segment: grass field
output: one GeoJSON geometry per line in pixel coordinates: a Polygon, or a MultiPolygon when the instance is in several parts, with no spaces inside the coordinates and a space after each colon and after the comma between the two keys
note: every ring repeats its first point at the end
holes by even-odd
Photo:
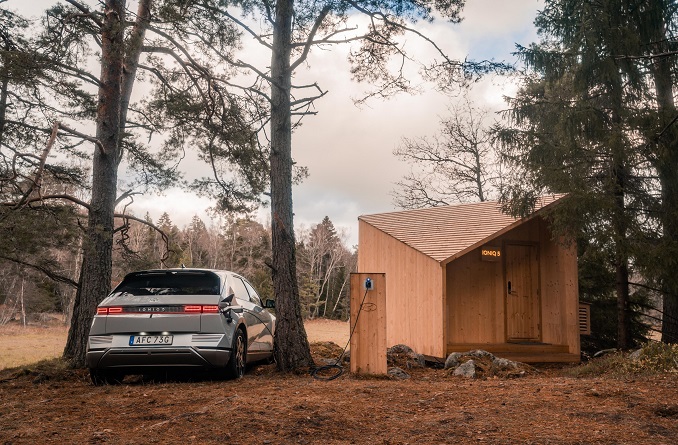
{"type": "MultiPolygon", "coordinates": [[[[62,354],[66,341],[68,328],[60,325],[47,327],[31,326],[24,327],[17,324],[8,324],[0,327],[0,370],[30,364],[44,359],[55,358],[62,354]]],[[[310,342],[333,341],[343,348],[348,340],[349,332],[348,322],[320,319],[306,321],[305,325],[310,342]]]]}
{"type": "Polygon", "coordinates": [[[0,327],[0,369],[11,368],[36,362],[45,359],[58,357],[62,354],[67,336],[67,327],[61,326],[40,327],[36,326],[25,326],[14,324],[8,324],[0,327]]]}

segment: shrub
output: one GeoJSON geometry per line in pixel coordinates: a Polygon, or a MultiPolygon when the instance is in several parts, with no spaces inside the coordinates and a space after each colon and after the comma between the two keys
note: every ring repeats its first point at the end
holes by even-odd
{"type": "Polygon", "coordinates": [[[667,344],[655,342],[645,344],[641,349],[631,354],[619,352],[596,358],[587,363],[569,370],[567,374],[576,377],[606,376],[625,377],[663,373],[678,373],[678,344],[667,344]]]}

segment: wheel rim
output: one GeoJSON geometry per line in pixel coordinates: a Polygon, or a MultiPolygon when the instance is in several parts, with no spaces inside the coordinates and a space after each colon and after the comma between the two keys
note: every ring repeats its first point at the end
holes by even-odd
{"type": "Polygon", "coordinates": [[[243,338],[242,333],[239,333],[236,339],[236,367],[237,377],[241,377],[244,375],[245,367],[245,351],[243,338]]]}

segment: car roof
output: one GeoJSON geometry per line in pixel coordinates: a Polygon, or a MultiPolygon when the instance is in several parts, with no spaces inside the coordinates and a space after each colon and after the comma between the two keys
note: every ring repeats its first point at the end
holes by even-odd
{"type": "Polygon", "coordinates": [[[232,272],[224,270],[211,269],[201,268],[187,268],[183,267],[181,268],[153,269],[142,270],[131,272],[125,275],[125,278],[135,276],[146,274],[156,274],[176,272],[185,273],[189,274],[192,273],[212,273],[225,279],[229,275],[237,275],[232,272]]]}

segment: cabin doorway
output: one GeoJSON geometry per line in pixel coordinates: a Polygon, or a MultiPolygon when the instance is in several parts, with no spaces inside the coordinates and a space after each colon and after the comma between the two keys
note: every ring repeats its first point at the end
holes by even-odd
{"type": "Polygon", "coordinates": [[[537,342],[541,340],[540,328],[541,324],[539,296],[539,271],[538,246],[533,244],[505,244],[505,284],[506,306],[506,328],[507,342],[537,342]]]}

